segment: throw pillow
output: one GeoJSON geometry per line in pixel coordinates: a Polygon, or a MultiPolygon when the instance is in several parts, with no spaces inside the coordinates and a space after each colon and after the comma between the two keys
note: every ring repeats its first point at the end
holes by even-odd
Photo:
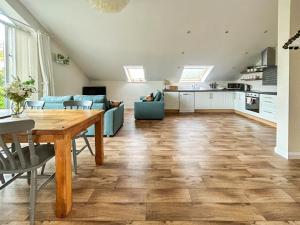
{"type": "Polygon", "coordinates": [[[143,101],[148,102],[155,100],[154,99],[153,93],[151,93],[151,94],[146,96],[143,100],[143,101]]]}
{"type": "Polygon", "coordinates": [[[155,96],[154,101],[160,101],[162,96],[162,93],[159,91],[158,91],[155,96]]]}
{"type": "Polygon", "coordinates": [[[110,100],[109,103],[110,108],[120,107],[118,106],[123,102],[119,101],[114,101],[110,100]]]}

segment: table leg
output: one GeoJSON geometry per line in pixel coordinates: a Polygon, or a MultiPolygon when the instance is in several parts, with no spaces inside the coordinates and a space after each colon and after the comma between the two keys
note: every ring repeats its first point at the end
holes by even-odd
{"type": "Polygon", "coordinates": [[[103,141],[103,115],[101,115],[101,119],[97,122],[96,121],[95,128],[95,159],[96,165],[102,165],[104,160],[104,156],[103,141]]]}
{"type": "Polygon", "coordinates": [[[59,218],[63,218],[68,216],[71,211],[72,207],[72,177],[71,154],[71,135],[67,134],[63,136],[59,136],[55,138],[55,152],[56,174],[56,216],[59,218]]]}

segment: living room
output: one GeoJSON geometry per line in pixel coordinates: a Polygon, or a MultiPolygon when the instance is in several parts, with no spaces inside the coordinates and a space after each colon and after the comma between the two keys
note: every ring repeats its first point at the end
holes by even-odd
{"type": "Polygon", "coordinates": [[[0,6],[0,224],[85,225],[101,224],[138,225],[258,224],[263,225],[300,224],[299,210],[300,128],[299,74],[300,20],[299,15],[300,1],[294,0],[120,0],[1,0],[0,6]]]}

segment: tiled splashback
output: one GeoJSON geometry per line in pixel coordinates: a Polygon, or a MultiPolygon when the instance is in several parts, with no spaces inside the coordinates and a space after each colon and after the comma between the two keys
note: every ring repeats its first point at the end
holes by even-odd
{"type": "MultiPolygon", "coordinates": [[[[273,92],[277,92],[277,86],[266,86],[262,85],[262,81],[261,80],[253,81],[248,81],[239,80],[235,81],[216,81],[218,85],[218,88],[226,88],[228,83],[243,83],[251,85],[251,89],[253,90],[260,91],[273,92]]],[[[183,84],[185,83],[178,84],[179,88],[179,89],[183,90],[200,89],[208,89],[210,88],[209,85],[210,82],[203,82],[201,83],[193,83],[183,84]]]]}

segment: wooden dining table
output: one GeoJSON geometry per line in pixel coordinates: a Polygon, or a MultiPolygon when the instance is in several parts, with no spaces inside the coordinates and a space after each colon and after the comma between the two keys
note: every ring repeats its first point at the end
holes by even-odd
{"type": "MultiPolygon", "coordinates": [[[[74,137],[95,123],[95,161],[96,165],[102,165],[104,159],[103,140],[103,119],[104,111],[88,110],[29,110],[22,114],[21,118],[8,118],[4,120],[33,119],[35,122],[35,127],[32,132],[34,136],[34,143],[54,143],[55,147],[56,183],[56,216],[59,218],[66,218],[72,209],[72,173],[71,150],[71,142],[74,137]]],[[[27,142],[27,138],[25,134],[19,137],[21,142],[27,142]]]]}

